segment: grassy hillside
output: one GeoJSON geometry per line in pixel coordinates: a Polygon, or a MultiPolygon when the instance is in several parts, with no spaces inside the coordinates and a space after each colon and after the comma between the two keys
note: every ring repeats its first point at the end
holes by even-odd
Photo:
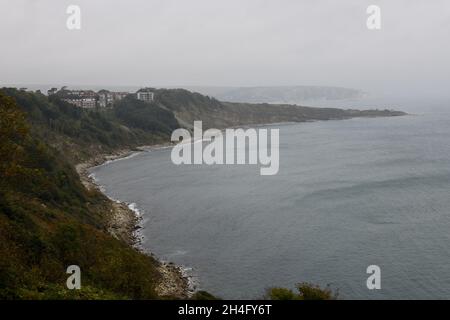
{"type": "Polygon", "coordinates": [[[18,105],[26,114],[31,126],[32,135],[38,137],[60,151],[74,163],[85,160],[94,154],[111,152],[123,148],[131,148],[141,145],[158,143],[167,141],[171,132],[179,126],[172,113],[159,107],[155,104],[146,104],[131,98],[124,99],[112,109],[104,111],[87,110],[76,107],[53,96],[48,97],[41,94],[24,92],[13,89],[2,89],[3,94],[14,98],[18,105]]]}
{"type": "Polygon", "coordinates": [[[180,124],[187,128],[191,128],[194,120],[202,120],[204,128],[222,128],[243,125],[263,124],[283,122],[301,122],[315,120],[320,120],[343,119],[354,117],[391,116],[404,115],[404,113],[395,111],[383,110],[371,110],[367,111],[351,110],[346,110],[334,108],[320,108],[306,107],[294,105],[261,103],[259,104],[241,103],[221,102],[215,99],[196,93],[192,93],[186,90],[180,89],[161,89],[156,91],[156,103],[162,107],[172,111],[180,124]]]}
{"type": "MultiPolygon", "coordinates": [[[[157,298],[154,287],[158,280],[157,263],[154,259],[138,252],[105,232],[108,199],[96,191],[87,191],[80,182],[78,175],[72,167],[57,150],[47,145],[43,140],[32,135],[32,129],[26,119],[26,114],[19,109],[13,99],[0,93],[0,257],[0,299],[83,298],[157,298]],[[82,272],[82,290],[71,291],[66,289],[65,284],[67,278],[66,269],[71,264],[80,265],[82,272]]],[[[39,119],[38,113],[34,119],[39,119]]]]}

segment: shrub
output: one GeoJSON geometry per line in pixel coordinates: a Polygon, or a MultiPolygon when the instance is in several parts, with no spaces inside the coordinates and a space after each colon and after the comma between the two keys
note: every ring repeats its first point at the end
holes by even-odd
{"type": "Polygon", "coordinates": [[[303,282],[296,285],[298,293],[293,292],[291,289],[275,287],[273,288],[269,288],[266,293],[266,298],[272,300],[333,300],[337,299],[338,295],[338,291],[334,292],[331,289],[328,284],[325,288],[322,288],[317,285],[310,284],[310,283],[303,282]]]}

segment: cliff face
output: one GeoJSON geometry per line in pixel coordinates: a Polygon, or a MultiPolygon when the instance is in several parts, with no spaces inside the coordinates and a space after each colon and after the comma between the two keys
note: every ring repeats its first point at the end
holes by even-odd
{"type": "Polygon", "coordinates": [[[262,124],[284,122],[300,122],[318,120],[345,119],[355,117],[392,116],[403,115],[406,113],[386,110],[370,110],[366,111],[352,110],[346,110],[334,108],[317,108],[283,104],[274,104],[260,103],[256,104],[248,103],[243,103],[221,102],[213,98],[181,89],[161,90],[156,90],[156,101],[161,107],[172,111],[180,124],[188,128],[192,127],[193,121],[198,120],[202,120],[205,128],[223,128],[232,126],[262,124]]]}

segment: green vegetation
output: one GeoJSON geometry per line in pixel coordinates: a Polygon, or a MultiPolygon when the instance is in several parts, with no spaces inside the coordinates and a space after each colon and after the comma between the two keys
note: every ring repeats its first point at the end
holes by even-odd
{"type": "Polygon", "coordinates": [[[221,102],[215,99],[196,93],[192,93],[186,90],[180,89],[161,89],[156,91],[156,103],[162,107],[172,111],[180,124],[185,127],[191,128],[194,120],[203,120],[203,128],[222,128],[241,125],[262,124],[284,122],[300,122],[316,120],[345,119],[353,117],[399,116],[406,113],[386,110],[369,110],[365,111],[353,110],[346,110],[334,108],[317,108],[283,104],[273,104],[261,103],[257,104],[221,102]]]}
{"type": "Polygon", "coordinates": [[[147,144],[154,144],[168,141],[171,131],[179,127],[178,123],[172,113],[153,104],[147,104],[132,98],[126,98],[113,108],[102,111],[96,110],[87,110],[75,107],[56,96],[47,97],[41,94],[24,92],[13,89],[2,89],[1,91],[7,96],[13,97],[19,106],[26,114],[27,118],[31,125],[31,134],[39,138],[60,151],[74,164],[88,159],[94,155],[104,153],[110,153],[119,149],[128,149],[147,144]]]}
{"type": "Polygon", "coordinates": [[[196,292],[195,292],[193,296],[190,298],[193,300],[216,300],[220,299],[205,291],[201,290],[196,292]]]}
{"type": "Polygon", "coordinates": [[[65,298],[101,299],[105,298],[130,299],[150,299],[157,298],[154,288],[159,276],[156,268],[158,264],[154,259],[139,252],[111,236],[105,232],[106,208],[109,200],[96,191],[87,191],[82,185],[76,172],[58,151],[48,145],[42,140],[29,134],[32,130],[26,120],[26,115],[17,106],[13,98],[0,94],[0,280],[0,299],[48,299],[65,298]],[[65,283],[67,278],[66,267],[72,264],[79,265],[82,271],[82,289],[75,291],[66,290],[65,283]]]}
{"type": "Polygon", "coordinates": [[[155,103],[147,103],[136,99],[132,97],[126,97],[115,105],[113,111],[117,118],[122,120],[124,124],[129,127],[146,131],[155,134],[170,136],[173,130],[179,127],[179,125],[172,112],[161,108],[155,103]]]}
{"type": "Polygon", "coordinates": [[[273,300],[334,300],[338,298],[338,292],[333,292],[328,285],[326,288],[321,288],[317,286],[305,282],[297,284],[296,289],[299,291],[296,293],[290,289],[284,288],[276,288],[278,287],[268,289],[266,294],[266,298],[273,300]]]}

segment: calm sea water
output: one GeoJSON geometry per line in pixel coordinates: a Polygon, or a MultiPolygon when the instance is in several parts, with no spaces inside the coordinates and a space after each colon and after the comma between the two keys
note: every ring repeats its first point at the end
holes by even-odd
{"type": "Polygon", "coordinates": [[[394,298],[450,298],[450,114],[427,114],[392,118],[359,119],[280,125],[280,161],[280,170],[277,176],[259,176],[259,166],[174,166],[170,159],[170,148],[142,153],[128,159],[114,162],[94,169],[95,176],[111,197],[135,204],[143,213],[143,246],[162,258],[190,268],[200,287],[224,298],[257,298],[263,295],[265,288],[272,286],[292,287],[299,282],[306,281],[339,289],[341,299],[394,298]],[[366,267],[373,264],[381,266],[382,289],[370,291],[366,287],[366,267]]]}

